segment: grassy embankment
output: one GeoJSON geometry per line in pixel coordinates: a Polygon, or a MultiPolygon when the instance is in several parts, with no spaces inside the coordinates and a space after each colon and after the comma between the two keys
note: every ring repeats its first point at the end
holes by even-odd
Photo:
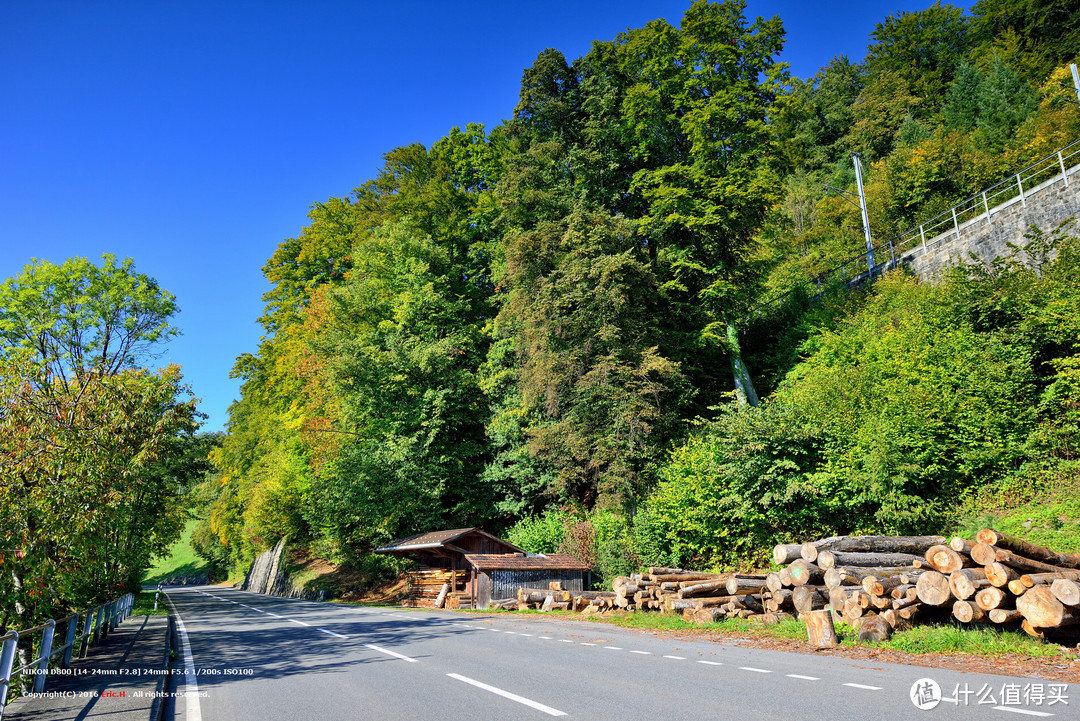
{"type": "Polygon", "coordinates": [[[157,559],[156,563],[145,572],[142,581],[144,585],[157,584],[171,577],[208,572],[208,563],[196,555],[190,544],[191,533],[198,521],[189,519],[179,540],[173,545],[168,556],[157,559]]]}

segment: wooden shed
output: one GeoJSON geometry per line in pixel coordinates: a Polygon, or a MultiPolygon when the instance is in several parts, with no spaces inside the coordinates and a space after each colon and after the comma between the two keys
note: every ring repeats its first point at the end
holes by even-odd
{"type": "Polygon", "coordinates": [[[536,554],[514,553],[510,554],[468,554],[465,559],[471,567],[469,586],[472,591],[471,604],[473,608],[487,609],[492,601],[514,597],[520,588],[549,589],[552,582],[560,582],[562,589],[572,591],[590,590],[591,582],[591,569],[587,564],[568,554],[536,554]]]}
{"type": "Polygon", "coordinates": [[[476,527],[422,533],[396,540],[374,550],[378,553],[398,555],[415,559],[419,564],[419,568],[408,573],[409,589],[409,605],[422,606],[433,606],[436,598],[444,584],[450,584],[450,594],[458,594],[471,600],[474,596],[474,590],[471,584],[475,573],[465,559],[468,554],[525,554],[522,549],[476,527]]]}

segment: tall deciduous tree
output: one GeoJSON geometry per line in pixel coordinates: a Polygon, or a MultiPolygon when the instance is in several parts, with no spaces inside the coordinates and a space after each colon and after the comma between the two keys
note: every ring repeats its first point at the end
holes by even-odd
{"type": "Polygon", "coordinates": [[[101,268],[79,258],[60,264],[36,262],[0,287],[0,516],[7,520],[0,529],[0,547],[25,550],[23,558],[3,554],[5,608],[15,607],[17,625],[28,626],[51,613],[105,598],[134,583],[153,553],[161,553],[175,539],[183,520],[177,502],[178,491],[191,470],[174,458],[178,441],[195,430],[198,415],[175,366],[153,374],[135,368],[153,355],[153,345],[177,333],[169,323],[176,301],[150,277],[135,272],[133,263],[106,256],[101,268]]]}
{"type": "Polygon", "coordinates": [[[0,354],[7,358],[23,355],[35,366],[40,390],[49,393],[56,383],[65,388],[71,382],[82,383],[90,373],[113,375],[147,357],[155,343],[166,341],[180,332],[168,321],[178,310],[174,296],[158,286],[155,280],[134,270],[134,262],[129,258],[119,262],[111,255],[105,255],[100,268],[84,258],[72,258],[59,265],[46,261],[33,261],[20,275],[6,281],[0,288],[0,354]]]}

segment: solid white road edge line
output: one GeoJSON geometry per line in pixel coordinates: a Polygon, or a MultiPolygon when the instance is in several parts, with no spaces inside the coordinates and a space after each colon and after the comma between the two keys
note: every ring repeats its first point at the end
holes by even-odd
{"type": "Polygon", "coordinates": [[[366,648],[412,663],[418,662],[417,660],[373,644],[363,644],[366,648]]]}
{"type": "Polygon", "coordinates": [[[567,716],[565,712],[553,708],[540,703],[461,675],[454,673],[449,673],[447,676],[474,686],[481,689],[525,705],[553,716],[567,716]]]}
{"type": "MultiPolygon", "coordinates": [[[[185,625],[178,611],[173,606],[173,612],[180,638],[184,660],[185,708],[185,721],[201,721],[201,709],[199,698],[193,658],[185,625]]],[[[166,593],[166,598],[171,606],[171,600],[166,593]]]]}

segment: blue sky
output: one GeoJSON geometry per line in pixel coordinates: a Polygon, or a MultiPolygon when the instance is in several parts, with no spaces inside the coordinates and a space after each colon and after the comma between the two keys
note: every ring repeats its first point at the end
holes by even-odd
{"type": "MultiPolygon", "coordinates": [[[[208,419],[205,430],[221,430],[240,387],[227,376],[237,355],[255,350],[260,336],[261,295],[268,289],[260,269],[280,241],[299,234],[311,203],[346,194],[375,174],[385,151],[414,141],[429,145],[454,127],[477,121],[490,128],[512,115],[522,71],[546,47],[558,48],[571,60],[587,52],[592,39],[606,40],[661,16],[676,26],[689,1],[414,2],[402,4],[307,0],[303,2],[214,2],[5,0],[0,6],[0,280],[17,274],[32,257],[59,262],[76,255],[98,260],[104,252],[134,259],[138,268],[177,296],[181,312],[174,320],[184,334],[170,343],[160,361],[180,364],[208,419]]],[[[783,59],[797,76],[806,78],[840,52],[861,61],[874,26],[891,13],[926,8],[931,2],[797,2],[749,1],[748,17],[781,15],[788,34],[783,59]]]]}

